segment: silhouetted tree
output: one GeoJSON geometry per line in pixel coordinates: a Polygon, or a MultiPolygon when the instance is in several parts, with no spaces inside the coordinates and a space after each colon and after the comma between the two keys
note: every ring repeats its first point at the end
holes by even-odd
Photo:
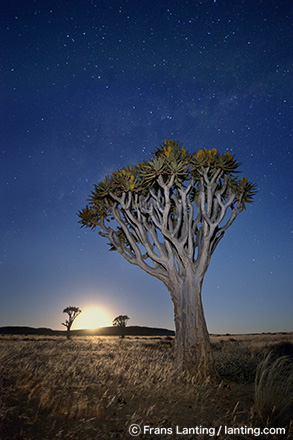
{"type": "Polygon", "coordinates": [[[110,241],[111,250],[116,250],[129,262],[162,281],[170,292],[174,308],[175,328],[175,343],[178,363],[188,370],[204,380],[214,372],[214,365],[209,336],[204,315],[201,295],[203,280],[209,265],[211,257],[226,231],[245,208],[247,203],[251,203],[256,192],[256,186],[245,178],[237,178],[239,164],[229,152],[221,154],[215,149],[189,153],[177,142],[165,140],[162,146],[156,150],[151,160],[114,172],[103,181],[94,186],[89,205],[79,213],[81,224],[92,229],[99,228],[101,235],[110,241]]]}
{"type": "Polygon", "coordinates": [[[120,315],[114,319],[112,324],[114,325],[112,326],[116,326],[120,328],[120,337],[123,338],[124,338],[124,330],[127,324],[127,322],[130,318],[126,315],[120,315]]]}
{"type": "Polygon", "coordinates": [[[77,307],[69,306],[63,310],[63,313],[67,313],[68,315],[68,319],[64,322],[66,323],[62,323],[67,329],[67,333],[66,333],[68,341],[70,338],[70,331],[73,323],[76,318],[82,311],[77,307]]]}

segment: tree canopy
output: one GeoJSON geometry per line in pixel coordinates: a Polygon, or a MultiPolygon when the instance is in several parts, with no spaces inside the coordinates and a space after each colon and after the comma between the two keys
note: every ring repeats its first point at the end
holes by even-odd
{"type": "Polygon", "coordinates": [[[127,322],[130,318],[126,315],[118,315],[113,321],[113,326],[122,327],[126,327],[127,323],[127,322]]]}
{"type": "Polygon", "coordinates": [[[130,262],[138,265],[147,272],[166,282],[166,269],[163,257],[169,255],[171,246],[177,256],[176,267],[179,272],[182,261],[182,252],[178,258],[178,251],[183,249],[186,256],[196,264],[204,237],[210,236],[210,249],[211,255],[227,229],[242,210],[252,201],[257,187],[245,177],[238,179],[238,170],[239,164],[229,152],[222,154],[215,149],[201,149],[196,152],[190,153],[177,142],[171,139],[165,141],[153,154],[152,159],[116,171],[94,186],[88,205],[79,213],[81,226],[101,229],[100,234],[110,240],[111,250],[117,250],[130,262]],[[226,215],[229,207],[232,211],[230,216],[226,215]]]}

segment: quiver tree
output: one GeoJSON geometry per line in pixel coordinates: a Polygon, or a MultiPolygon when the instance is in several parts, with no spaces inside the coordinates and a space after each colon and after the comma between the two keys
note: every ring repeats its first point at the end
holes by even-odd
{"type": "Polygon", "coordinates": [[[68,315],[68,319],[64,322],[66,323],[61,323],[67,328],[67,332],[66,334],[68,341],[70,338],[70,331],[73,323],[76,318],[82,311],[77,307],[69,306],[63,310],[63,313],[67,313],[68,315]]]}
{"type": "Polygon", "coordinates": [[[120,330],[120,337],[123,338],[124,338],[124,330],[127,324],[127,322],[130,318],[126,315],[120,315],[114,319],[112,324],[114,325],[112,326],[117,326],[120,330]]]}
{"type": "Polygon", "coordinates": [[[252,202],[256,190],[255,185],[244,178],[237,178],[237,169],[239,165],[230,153],[221,154],[215,149],[189,153],[176,142],[165,140],[162,146],[155,151],[151,160],[114,172],[103,181],[95,185],[87,206],[79,214],[81,224],[92,229],[98,228],[100,235],[107,238],[110,242],[111,250],[116,250],[129,262],[138,266],[147,273],[161,280],[169,290],[174,307],[175,329],[175,343],[178,364],[203,380],[210,376],[214,369],[209,337],[204,315],[201,296],[202,283],[213,253],[227,230],[247,204],[252,202]]]}

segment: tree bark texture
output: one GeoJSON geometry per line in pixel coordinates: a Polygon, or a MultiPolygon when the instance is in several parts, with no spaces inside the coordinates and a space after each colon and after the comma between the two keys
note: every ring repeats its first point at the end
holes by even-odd
{"type": "Polygon", "coordinates": [[[175,345],[177,361],[178,366],[184,370],[188,371],[201,381],[209,380],[215,373],[214,364],[209,335],[205,319],[204,314],[201,296],[201,281],[197,280],[195,276],[189,276],[177,289],[173,288],[171,292],[171,297],[173,298],[175,327],[175,345]]]}

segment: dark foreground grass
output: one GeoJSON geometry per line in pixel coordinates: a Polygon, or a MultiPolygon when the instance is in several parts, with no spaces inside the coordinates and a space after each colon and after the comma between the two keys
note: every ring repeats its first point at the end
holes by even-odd
{"type": "MultiPolygon", "coordinates": [[[[130,439],[129,426],[134,423],[153,428],[153,432],[135,437],[149,439],[206,439],[214,437],[220,440],[229,439],[234,440],[255,438],[290,439],[290,419],[278,419],[279,426],[268,425],[274,428],[286,427],[286,435],[252,435],[247,429],[267,427],[268,418],[263,418],[261,406],[257,404],[254,380],[260,364],[274,347],[281,344],[292,344],[292,335],[262,335],[244,336],[212,337],[215,359],[220,378],[217,383],[197,384],[194,378],[177,371],[173,350],[173,339],[168,337],[154,338],[133,337],[123,340],[113,337],[78,337],[68,341],[59,337],[1,337],[0,342],[0,427],[0,440],[47,440],[60,439],[93,440],[130,439]],[[197,428],[197,433],[183,434],[184,428],[197,428]],[[176,435],[176,425],[181,433],[176,435]],[[220,434],[215,435],[221,425],[220,434]]],[[[289,369],[292,365],[289,359],[286,364],[289,369]]],[[[274,376],[279,377],[276,368],[274,376]]],[[[269,395],[275,392],[272,387],[269,395]]]]}

